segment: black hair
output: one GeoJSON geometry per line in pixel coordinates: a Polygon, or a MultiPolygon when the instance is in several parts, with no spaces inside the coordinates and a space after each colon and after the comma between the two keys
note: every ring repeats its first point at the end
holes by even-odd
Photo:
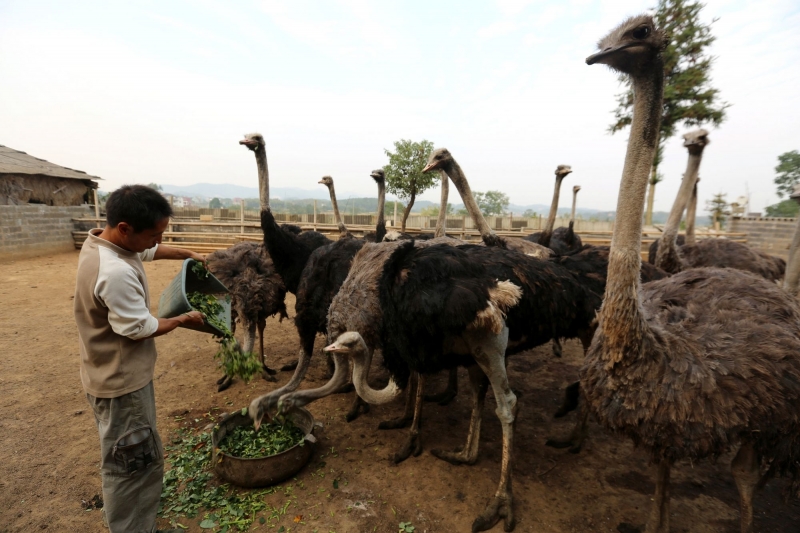
{"type": "Polygon", "coordinates": [[[156,227],[157,222],[171,216],[174,212],[164,196],[157,191],[149,187],[141,185],[125,185],[111,193],[106,202],[106,219],[109,226],[114,228],[121,222],[125,222],[131,225],[136,233],[138,232],[156,227]]]}

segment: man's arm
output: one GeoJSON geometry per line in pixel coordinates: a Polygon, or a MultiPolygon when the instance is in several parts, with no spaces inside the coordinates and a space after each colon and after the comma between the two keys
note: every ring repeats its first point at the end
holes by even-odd
{"type": "Polygon", "coordinates": [[[155,332],[146,338],[152,338],[160,336],[170,332],[182,325],[188,323],[198,325],[203,325],[203,315],[198,311],[192,311],[172,318],[158,318],[158,326],[155,332]]]}
{"type": "Polygon", "coordinates": [[[181,248],[171,247],[161,244],[159,244],[156,249],[153,258],[155,260],[167,259],[172,260],[182,260],[190,258],[205,264],[205,256],[191,250],[181,248]]]}

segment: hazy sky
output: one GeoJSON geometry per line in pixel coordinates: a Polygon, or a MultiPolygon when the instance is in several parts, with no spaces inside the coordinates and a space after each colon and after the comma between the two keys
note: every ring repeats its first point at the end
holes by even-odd
{"type": "MultiPolygon", "coordinates": [[[[427,139],[450,150],[461,164],[474,190],[501,189],[516,203],[549,203],[556,164],[572,164],[574,172],[564,186],[582,185],[581,206],[614,210],[628,132],[610,136],[606,132],[619,88],[615,75],[602,66],[586,66],[583,59],[594,51],[596,41],[624,18],[652,7],[656,0],[602,1],[581,0],[468,2],[266,1],[210,2],[206,1],[64,2],[0,0],[0,143],[104,178],[103,190],[132,182],[182,184],[205,182],[257,186],[253,155],[237,143],[245,132],[259,131],[266,137],[272,184],[311,189],[323,174],[333,175],[339,189],[375,194],[369,171],[387,162],[382,150],[400,138],[427,139]]],[[[727,122],[711,133],[701,169],[700,202],[721,191],[732,201],[749,187],[752,211],[777,201],[772,181],[778,154],[800,148],[800,7],[798,0],[708,0],[703,19],[716,18],[713,83],[731,105],[727,122]]],[[[678,136],[668,142],[663,169],[666,179],[658,188],[656,210],[669,210],[687,160],[678,136]]],[[[437,190],[424,197],[436,201],[437,190]]]]}

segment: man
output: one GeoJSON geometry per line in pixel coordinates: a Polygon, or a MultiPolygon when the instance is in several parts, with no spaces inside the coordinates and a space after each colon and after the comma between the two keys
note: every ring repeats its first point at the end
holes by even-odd
{"type": "Polygon", "coordinates": [[[162,442],[157,431],[153,382],[156,351],[154,337],[168,333],[183,324],[201,324],[204,316],[196,310],[174,318],[156,318],[149,313],[150,297],[142,261],[191,258],[203,262],[205,257],[194,252],[159,245],[172,213],[171,207],[160,193],[144,185],[122,186],[111,194],[106,202],[107,220],[106,228],[91,230],[79,256],[74,307],[80,346],[80,376],[89,402],[93,409],[101,441],[101,471],[105,518],[112,533],[154,533],[160,498],[164,466],[162,442]]]}

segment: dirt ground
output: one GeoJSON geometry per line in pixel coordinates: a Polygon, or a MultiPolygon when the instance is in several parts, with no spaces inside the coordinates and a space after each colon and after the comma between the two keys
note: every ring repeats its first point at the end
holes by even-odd
{"type": "MultiPolygon", "coordinates": [[[[98,435],[78,374],[78,345],[71,311],[78,252],[0,264],[0,432],[3,446],[0,464],[0,532],[104,532],[99,511],[83,511],[81,501],[100,493],[98,435]]],[[[490,392],[487,399],[479,461],[475,466],[452,466],[427,453],[432,447],[455,448],[466,436],[470,411],[466,374],[462,369],[460,396],[448,407],[426,404],[422,432],[426,452],[395,466],[390,461],[406,430],[377,431],[378,421],[400,415],[403,402],[376,408],[348,425],[343,416],[351,401],[350,395],[335,395],[308,407],[325,426],[310,465],[289,482],[297,498],[287,498],[285,490],[268,496],[268,503],[278,508],[290,502],[286,515],[271,531],[312,532],[397,532],[399,522],[412,522],[417,533],[469,531],[471,522],[492,495],[499,475],[501,435],[490,392]],[[330,481],[335,477],[341,480],[336,490],[330,481]],[[294,516],[303,515],[303,523],[293,523],[294,516]]],[[[563,359],[554,359],[549,345],[514,357],[508,368],[512,386],[521,392],[513,474],[517,532],[566,532],[635,531],[645,523],[653,486],[654,470],[643,451],[592,424],[590,442],[578,456],[543,446],[548,436],[568,433],[575,416],[553,420],[564,386],[575,377],[582,357],[578,342],[568,342],[563,359]]],[[[226,392],[216,393],[215,343],[208,336],[183,329],[157,339],[159,355],[155,379],[159,428],[165,442],[181,423],[201,417],[215,407],[226,412],[247,405],[251,399],[277,386],[259,379],[247,385],[238,381],[226,392]]],[[[672,532],[738,532],[738,496],[729,471],[730,454],[716,463],[680,464],[673,470],[672,532]]],[[[756,531],[785,532],[800,530],[800,503],[782,501],[783,480],[772,480],[756,498],[756,531]]],[[[299,347],[292,321],[268,321],[266,349],[274,367],[292,361],[299,347]]],[[[177,262],[164,261],[146,264],[154,303],[180,267],[177,262]]],[[[306,387],[323,384],[324,366],[320,338],[306,387]]],[[[430,380],[429,388],[437,390],[445,384],[442,376],[430,380]]],[[[192,531],[201,531],[198,520],[181,520],[192,531]]],[[[289,379],[289,373],[280,373],[280,383],[289,379]]],[[[293,316],[292,297],[286,304],[293,316]]],[[[383,373],[372,371],[378,381],[383,373]]],[[[255,521],[254,529],[266,530],[255,521]]],[[[500,523],[492,531],[503,531],[500,523]]]]}

